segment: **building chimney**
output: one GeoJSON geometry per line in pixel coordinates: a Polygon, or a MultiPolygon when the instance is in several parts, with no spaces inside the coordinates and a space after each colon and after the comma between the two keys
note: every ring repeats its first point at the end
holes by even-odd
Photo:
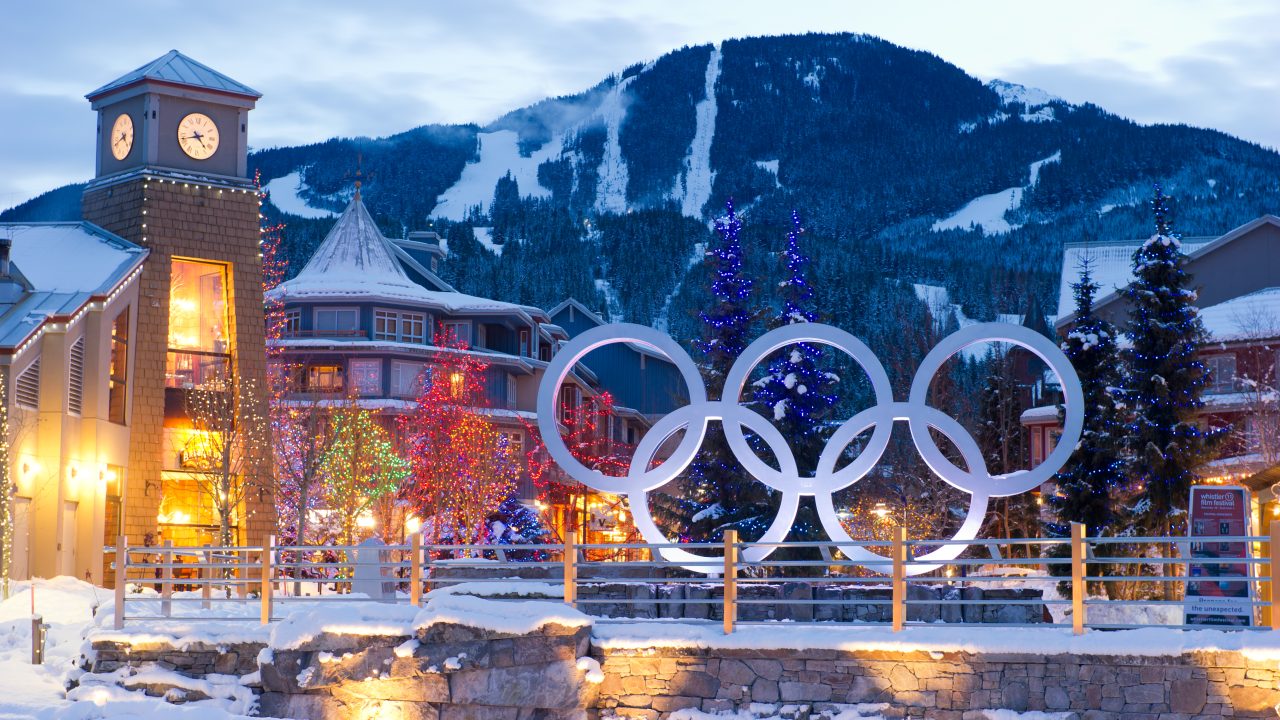
{"type": "Polygon", "coordinates": [[[10,277],[10,260],[12,241],[11,237],[4,237],[0,239],[0,278],[7,279],[10,277]]]}

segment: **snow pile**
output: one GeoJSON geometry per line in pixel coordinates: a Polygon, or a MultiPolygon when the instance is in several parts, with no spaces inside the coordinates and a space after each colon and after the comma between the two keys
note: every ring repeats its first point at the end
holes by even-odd
{"type": "Polygon", "coordinates": [[[1052,155],[1030,164],[1028,185],[1010,188],[979,197],[969,202],[949,217],[936,221],[931,228],[934,232],[956,229],[981,228],[985,236],[1008,233],[1022,226],[1009,223],[1005,217],[1008,212],[1019,210],[1026,191],[1034,187],[1038,182],[1038,177],[1043,165],[1060,162],[1062,153],[1058,151],[1052,155]]]}
{"type": "Polygon", "coordinates": [[[909,627],[895,634],[889,626],[838,627],[784,623],[742,626],[727,636],[715,625],[666,622],[662,623],[600,624],[593,627],[593,643],[601,648],[636,650],[651,648],[750,649],[826,649],[844,651],[942,652],[1124,655],[1129,656],[1163,656],[1195,651],[1240,652],[1253,660],[1280,660],[1280,640],[1271,633],[1240,632],[1232,633],[1216,630],[1182,630],[1156,627],[1114,632],[1091,632],[1081,636],[1073,635],[1069,628],[1020,628],[1015,632],[995,632],[979,627],[947,626],[909,627]]]}
{"type": "Polygon", "coordinates": [[[301,170],[296,170],[289,174],[269,181],[263,188],[269,195],[270,202],[277,208],[283,212],[301,217],[314,219],[332,217],[334,213],[328,210],[310,206],[300,193],[304,185],[301,170]]]}
{"type": "Polygon", "coordinates": [[[998,94],[1002,105],[1021,104],[1029,110],[1043,106],[1053,102],[1063,102],[1061,99],[1037,88],[1031,88],[1015,83],[996,79],[988,82],[988,87],[998,94]]]}
{"type": "Polygon", "coordinates": [[[590,618],[560,602],[528,600],[517,603],[497,601],[449,592],[431,594],[425,607],[421,609],[410,606],[369,603],[352,603],[295,613],[271,628],[268,647],[281,650],[296,649],[323,633],[354,636],[411,635],[437,624],[456,624],[500,633],[521,634],[531,633],[546,625],[555,624],[570,627],[585,627],[593,624],[590,618]]]}

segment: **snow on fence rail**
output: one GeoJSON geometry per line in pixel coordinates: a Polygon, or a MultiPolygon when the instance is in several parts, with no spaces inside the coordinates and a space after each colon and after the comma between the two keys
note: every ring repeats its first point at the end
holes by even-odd
{"type": "Polygon", "coordinates": [[[120,630],[128,620],[259,620],[263,625],[283,616],[276,611],[291,604],[362,600],[422,604],[427,591],[462,592],[509,600],[554,597],[603,620],[620,622],[659,617],[722,623],[725,634],[738,626],[768,619],[890,624],[893,629],[939,622],[993,626],[1071,627],[1076,635],[1091,629],[1128,629],[1153,625],[1185,629],[1181,599],[1169,599],[1187,584],[1191,565],[1246,565],[1248,574],[1229,581],[1254,583],[1258,593],[1237,603],[1255,608],[1256,624],[1225,629],[1279,629],[1280,523],[1275,523],[1269,536],[1214,537],[1215,541],[1249,543],[1257,550],[1251,558],[1187,558],[1185,537],[1086,537],[1083,525],[1073,524],[1069,538],[983,539],[962,541],[986,549],[991,558],[961,557],[914,576],[908,571],[924,551],[959,541],[908,539],[900,527],[891,541],[861,540],[859,546],[888,553],[880,560],[854,562],[839,556],[831,542],[769,542],[783,559],[742,560],[741,551],[747,545],[730,529],[721,543],[637,544],[579,544],[571,531],[563,544],[513,545],[427,545],[417,533],[405,545],[313,546],[278,545],[213,547],[131,546],[123,536],[106,552],[116,554],[114,626],[120,630]],[[670,546],[705,555],[705,560],[675,563],[662,560],[655,551],[670,546]],[[1110,600],[1105,590],[1123,582],[1146,596],[1110,600]],[[1149,554],[1178,552],[1182,558],[1149,554]],[[1155,588],[1164,599],[1151,599],[1155,588]]]}

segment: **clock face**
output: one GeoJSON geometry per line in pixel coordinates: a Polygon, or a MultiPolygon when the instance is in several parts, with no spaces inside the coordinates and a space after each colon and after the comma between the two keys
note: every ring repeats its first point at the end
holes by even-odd
{"type": "Polygon", "coordinates": [[[134,136],[134,128],[131,116],[126,113],[122,113],[116,119],[113,125],[110,136],[110,146],[113,157],[117,160],[124,160],[128,155],[132,147],[134,136]]]}
{"type": "Polygon", "coordinates": [[[190,113],[181,120],[178,127],[178,141],[182,150],[193,159],[202,160],[209,158],[216,152],[219,142],[219,135],[217,125],[207,116],[200,113],[190,113]]]}

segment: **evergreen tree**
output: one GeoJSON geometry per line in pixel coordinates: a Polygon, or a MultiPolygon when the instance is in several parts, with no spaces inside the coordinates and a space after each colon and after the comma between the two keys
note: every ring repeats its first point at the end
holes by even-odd
{"type": "Polygon", "coordinates": [[[1165,535],[1181,531],[1175,524],[1175,518],[1184,516],[1195,468],[1209,459],[1224,430],[1201,430],[1196,423],[1197,412],[1203,405],[1201,397],[1207,381],[1207,370],[1198,358],[1198,346],[1208,338],[1195,306],[1196,292],[1190,288],[1191,277],[1185,270],[1187,258],[1170,226],[1168,200],[1157,184],[1152,204],[1157,232],[1133,254],[1134,282],[1123,291],[1131,306],[1127,333],[1132,347],[1125,353],[1130,377],[1124,396],[1133,413],[1126,428],[1128,444],[1133,456],[1131,476],[1138,494],[1137,512],[1144,531],[1165,535]]]}
{"type": "MultiPolygon", "coordinates": [[[[1124,449],[1124,406],[1119,397],[1120,367],[1116,330],[1110,323],[1094,314],[1093,303],[1100,286],[1093,281],[1087,257],[1078,281],[1072,284],[1075,303],[1075,326],[1061,346],[1080,379],[1084,400],[1084,427],[1080,442],[1065,468],[1056,478],[1058,492],[1050,500],[1057,524],[1050,530],[1065,537],[1068,522],[1082,522],[1091,535],[1102,534],[1113,529],[1117,516],[1117,495],[1125,487],[1127,470],[1124,449]]],[[[1064,420],[1065,409],[1060,411],[1060,420],[1064,420]]]]}
{"type": "MultiPolygon", "coordinates": [[[[838,398],[834,391],[838,377],[822,368],[823,350],[821,345],[801,343],[783,349],[769,365],[767,375],[756,384],[753,399],[767,417],[771,417],[788,442],[802,474],[814,472],[820,454],[831,429],[827,424],[838,398]]],[[[792,211],[792,227],[787,236],[787,246],[782,254],[789,276],[779,283],[783,303],[776,325],[816,322],[819,318],[814,309],[814,293],[807,279],[808,258],[799,249],[799,237],[804,232],[798,213],[792,211]]]]}
{"type": "MultiPolygon", "coordinates": [[[[713,541],[719,539],[724,529],[735,528],[746,538],[760,537],[772,518],[772,498],[766,486],[749,477],[732,456],[721,425],[713,424],[708,430],[702,449],[683,479],[684,494],[691,502],[658,500],[654,507],[658,517],[684,537],[694,541],[713,541]]],[[[711,400],[722,396],[726,374],[751,340],[758,316],[751,300],[753,284],[743,270],[742,247],[739,238],[741,224],[731,200],[726,203],[727,215],[714,223],[720,242],[707,253],[714,305],[699,314],[702,321],[702,338],[695,344],[701,355],[700,369],[711,400]]]]}

